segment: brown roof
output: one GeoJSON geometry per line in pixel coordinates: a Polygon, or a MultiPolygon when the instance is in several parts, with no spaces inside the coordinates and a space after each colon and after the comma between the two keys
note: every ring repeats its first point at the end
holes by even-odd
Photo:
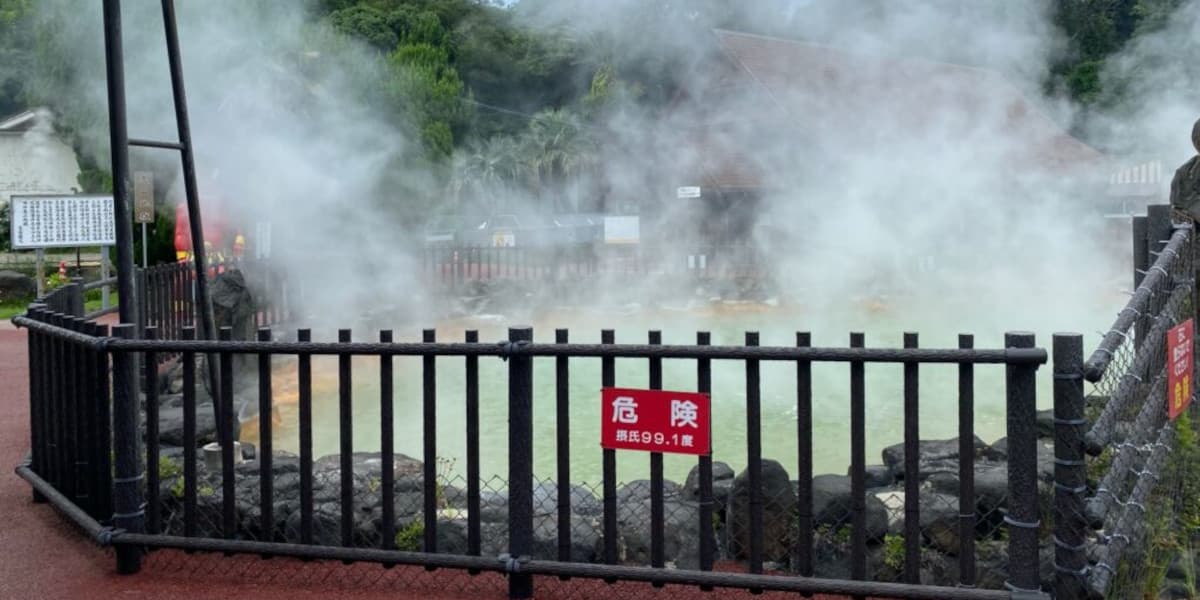
{"type": "MultiPolygon", "coordinates": [[[[750,120],[785,120],[795,128],[819,127],[841,132],[863,144],[876,144],[886,135],[968,144],[995,139],[995,132],[1004,132],[1004,139],[1017,141],[1006,153],[1014,168],[1058,171],[1101,165],[1105,156],[1067,133],[1029,102],[1019,90],[997,72],[979,68],[920,60],[863,55],[825,46],[749,34],[719,30],[714,32],[719,45],[743,78],[743,84],[754,87],[772,105],[744,118],[750,120]]],[[[742,152],[723,152],[719,147],[715,153],[708,150],[700,168],[714,186],[761,187],[761,169],[742,152]]],[[[727,77],[722,79],[722,87],[730,85],[727,77]]]]}

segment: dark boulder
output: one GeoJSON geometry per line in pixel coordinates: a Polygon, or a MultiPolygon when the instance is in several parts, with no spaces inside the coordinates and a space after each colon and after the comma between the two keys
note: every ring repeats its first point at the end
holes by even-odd
{"type": "MultiPolygon", "coordinates": [[[[619,543],[623,548],[624,560],[647,565],[650,561],[651,537],[651,502],[649,481],[637,480],[623,486],[617,492],[617,514],[619,543]]],[[[667,561],[687,564],[698,563],[698,555],[685,554],[698,551],[694,541],[699,521],[699,509],[697,503],[685,500],[680,486],[674,482],[664,481],[664,554],[667,561]]]]}
{"type": "Polygon", "coordinates": [[[1055,434],[1055,426],[1054,422],[1053,409],[1037,410],[1036,415],[1037,436],[1040,438],[1053,438],[1055,434]]]}
{"type": "MultiPolygon", "coordinates": [[[[812,481],[814,523],[819,526],[824,525],[835,530],[843,526],[848,526],[852,520],[851,479],[847,476],[825,474],[814,477],[812,481]]],[[[865,508],[867,532],[867,539],[872,540],[882,539],[888,532],[889,520],[888,510],[884,503],[874,494],[868,493],[865,499],[865,508]]]]}
{"type": "MultiPolygon", "coordinates": [[[[959,455],[959,438],[953,438],[944,440],[929,440],[921,441],[918,446],[919,460],[923,462],[958,459],[959,455]]],[[[882,460],[897,476],[902,478],[904,473],[904,461],[905,457],[904,444],[900,443],[885,448],[882,452],[882,460]]],[[[971,459],[978,458],[988,446],[976,435],[974,441],[974,455],[971,459]]]]}
{"type": "MultiPolygon", "coordinates": [[[[1007,497],[1007,463],[999,462],[982,462],[974,464],[974,503],[980,514],[987,515],[1005,506],[1007,497]]],[[[943,472],[930,475],[926,480],[933,492],[958,496],[961,483],[957,471],[954,472],[943,472]]]]}
{"type": "MultiPolygon", "coordinates": [[[[762,522],[763,560],[780,562],[787,561],[790,555],[790,543],[792,536],[792,526],[797,504],[797,495],[785,469],[777,461],[762,459],[761,464],[760,486],[762,501],[762,522]]],[[[748,557],[750,534],[750,500],[751,490],[748,469],[736,476],[731,490],[727,512],[727,536],[730,554],[741,559],[748,557]]]]}
{"type": "MultiPolygon", "coordinates": [[[[588,488],[581,485],[572,484],[569,486],[568,499],[571,513],[588,516],[596,516],[601,514],[603,510],[601,502],[588,488]]],[[[558,508],[558,485],[553,482],[542,482],[533,487],[533,510],[535,515],[557,514],[558,508]]]]}
{"type": "Polygon", "coordinates": [[[1007,460],[1008,454],[1008,442],[1007,437],[1002,437],[988,447],[985,451],[985,457],[991,460],[999,461],[1003,460],[1007,460]]]}
{"type": "MultiPolygon", "coordinates": [[[[723,462],[712,462],[712,491],[714,506],[714,514],[720,514],[725,509],[736,473],[729,465],[723,462]]],[[[700,498],[699,466],[691,468],[685,481],[683,489],[684,498],[690,500],[699,502],[700,498]]]]}
{"type": "MultiPolygon", "coordinates": [[[[184,412],[182,406],[167,406],[159,408],[159,439],[161,443],[179,446],[184,445],[184,412]]],[[[198,446],[217,440],[216,420],[212,403],[205,402],[196,405],[196,440],[198,446]]]]}
{"type": "MultiPolygon", "coordinates": [[[[598,562],[602,554],[602,539],[597,520],[572,514],[566,525],[570,531],[569,562],[598,562]]],[[[533,556],[540,559],[551,560],[558,560],[558,544],[559,526],[557,514],[535,516],[533,532],[533,556]]]]}
{"type": "Polygon", "coordinates": [[[929,492],[920,494],[919,498],[920,524],[921,531],[925,539],[936,549],[947,554],[954,555],[958,554],[960,541],[958,522],[958,496],[929,492]]]}

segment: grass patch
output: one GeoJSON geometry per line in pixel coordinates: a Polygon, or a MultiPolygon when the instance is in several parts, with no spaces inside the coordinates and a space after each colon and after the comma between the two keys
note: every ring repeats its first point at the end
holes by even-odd
{"type": "MultiPolygon", "coordinates": [[[[32,300],[15,300],[0,302],[0,320],[8,320],[13,317],[24,313],[28,305],[32,300]]],[[[85,299],[84,308],[85,312],[92,312],[102,309],[101,290],[89,291],[85,299]]],[[[118,295],[114,288],[110,293],[110,306],[115,306],[118,301],[118,295]]]]}
{"type": "Polygon", "coordinates": [[[0,319],[7,320],[13,317],[24,313],[29,302],[27,299],[22,301],[10,301],[0,302],[0,319]]]}
{"type": "MultiPolygon", "coordinates": [[[[85,299],[84,308],[85,312],[91,312],[99,310],[102,308],[101,290],[94,290],[89,292],[85,299]]],[[[118,295],[114,288],[110,293],[109,306],[117,306],[118,295]]]]}

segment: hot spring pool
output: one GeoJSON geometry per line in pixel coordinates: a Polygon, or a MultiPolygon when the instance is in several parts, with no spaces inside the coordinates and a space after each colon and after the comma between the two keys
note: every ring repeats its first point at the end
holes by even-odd
{"type": "MultiPolygon", "coordinates": [[[[617,343],[646,343],[649,329],[662,330],[663,344],[694,344],[697,330],[711,331],[713,345],[743,345],[745,331],[759,331],[761,345],[794,345],[796,331],[811,331],[814,346],[847,346],[849,331],[865,331],[867,347],[901,347],[903,331],[919,331],[921,347],[956,347],[958,332],[974,333],[976,348],[1002,348],[1004,328],[984,301],[973,302],[974,313],[874,301],[851,301],[810,313],[800,308],[749,304],[717,304],[700,307],[572,310],[520,315],[490,315],[437,322],[438,341],[461,341],[467,329],[477,329],[483,342],[504,340],[509,325],[532,325],[537,342],[553,342],[556,328],[569,328],[571,343],[599,343],[601,328],[614,328],[617,343]]],[[[849,365],[842,363],[815,363],[813,367],[814,473],[845,473],[850,457],[849,424],[849,365]]],[[[570,360],[571,478],[578,482],[600,482],[600,358],[579,358],[570,360]]],[[[797,468],[795,363],[763,361],[761,367],[762,455],[780,461],[791,474],[797,468]]],[[[713,457],[740,471],[746,464],[745,370],[742,361],[712,361],[713,457]]],[[[440,356],[437,361],[437,443],[440,468],[446,476],[465,473],[465,359],[440,356]]],[[[901,365],[868,364],[866,368],[866,438],[868,463],[879,463],[882,448],[903,441],[903,374],[901,365]]],[[[480,362],[481,472],[485,481],[507,474],[507,365],[497,358],[481,357],[480,362]]],[[[920,370],[920,434],[923,440],[957,436],[957,365],[923,365],[920,370]]],[[[394,358],[395,451],[417,458],[422,456],[422,374],[420,357],[394,358]]],[[[555,444],[556,429],[554,359],[534,360],[534,467],[538,478],[553,479],[556,471],[555,444]]],[[[364,356],[353,361],[355,451],[376,451],[380,448],[379,359],[364,356]]],[[[314,357],[314,456],[338,453],[337,358],[314,357]]],[[[979,364],[975,371],[975,432],[988,444],[1005,435],[1004,366],[979,364]]],[[[1053,327],[1087,332],[1105,328],[1120,299],[1112,298],[1087,311],[1046,311],[1006,327],[1037,332],[1039,346],[1049,348],[1053,327]]],[[[294,378],[285,373],[276,377],[275,448],[295,453],[299,450],[294,378]]],[[[696,360],[663,360],[664,389],[696,390],[696,360]]],[[[617,359],[617,386],[646,387],[649,379],[646,359],[617,359]]],[[[618,479],[625,481],[648,477],[649,455],[622,451],[617,453],[618,479]]],[[[681,482],[696,461],[693,456],[665,456],[666,477],[681,482]]],[[[1050,365],[1039,369],[1038,405],[1043,408],[1052,405],[1050,365]]],[[[394,328],[396,341],[419,341],[420,328],[394,328]]],[[[378,340],[378,331],[355,331],[355,341],[378,340]]],[[[243,438],[256,442],[257,430],[249,421],[243,429],[243,438]]],[[[314,331],[315,339],[335,339],[335,332],[314,331]]]]}

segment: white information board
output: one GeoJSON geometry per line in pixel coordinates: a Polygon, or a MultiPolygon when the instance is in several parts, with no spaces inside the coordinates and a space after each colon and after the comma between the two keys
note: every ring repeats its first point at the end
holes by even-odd
{"type": "Polygon", "coordinates": [[[606,244],[634,244],[639,243],[640,237],[639,216],[606,216],[604,219],[604,240],[606,244]]]}
{"type": "Polygon", "coordinates": [[[49,195],[14,195],[11,199],[11,240],[13,249],[25,249],[115,245],[115,226],[113,196],[49,195]]]}
{"type": "Polygon", "coordinates": [[[700,198],[702,193],[701,191],[701,187],[697,186],[682,186],[677,188],[677,198],[681,199],[700,198]]]}

